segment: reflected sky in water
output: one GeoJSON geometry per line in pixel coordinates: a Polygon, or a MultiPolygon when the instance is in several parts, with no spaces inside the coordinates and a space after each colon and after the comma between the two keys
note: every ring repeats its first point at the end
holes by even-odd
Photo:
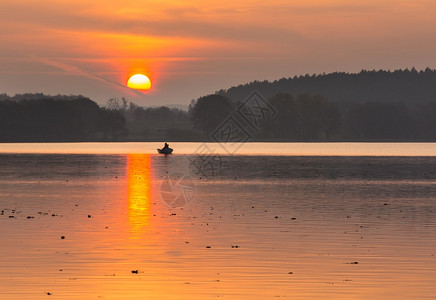
{"type": "Polygon", "coordinates": [[[48,291],[54,299],[275,299],[279,297],[295,299],[431,299],[436,293],[436,157],[353,157],[271,156],[224,156],[222,167],[215,176],[207,178],[191,173],[189,156],[162,156],[146,154],[111,155],[57,155],[2,154],[0,161],[0,299],[46,299],[48,291]],[[184,207],[172,208],[161,199],[161,183],[169,177],[189,174],[195,193],[194,198],[184,207]]]}

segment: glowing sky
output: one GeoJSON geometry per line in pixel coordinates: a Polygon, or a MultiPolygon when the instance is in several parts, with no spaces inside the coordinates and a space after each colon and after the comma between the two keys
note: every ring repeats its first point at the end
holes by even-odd
{"type": "Polygon", "coordinates": [[[42,92],[52,94],[83,94],[102,104],[111,97],[125,97],[141,105],[152,105],[181,103],[188,104],[190,100],[214,91],[254,80],[272,80],[301,74],[340,71],[358,72],[362,69],[384,69],[436,67],[436,2],[432,0],[280,0],[264,1],[230,0],[214,1],[186,0],[182,1],[62,0],[1,0],[0,8],[0,93],[42,92]],[[145,94],[135,93],[124,87],[129,76],[140,72],[150,77],[154,88],[145,94]]]}

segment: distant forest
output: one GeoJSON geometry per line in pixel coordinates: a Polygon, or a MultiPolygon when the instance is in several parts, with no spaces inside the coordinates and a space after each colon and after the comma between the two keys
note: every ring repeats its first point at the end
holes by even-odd
{"type": "Polygon", "coordinates": [[[410,103],[415,104],[419,102],[436,102],[436,70],[428,68],[422,71],[418,71],[414,68],[410,69],[392,71],[376,70],[371,71],[363,70],[359,73],[348,73],[338,72],[327,74],[318,74],[298,76],[276,80],[271,82],[267,81],[256,81],[227,89],[216,92],[227,97],[234,101],[242,101],[255,89],[266,98],[270,98],[279,92],[291,94],[295,96],[302,94],[321,95],[333,103],[348,102],[398,102],[406,104],[410,103]]]}
{"type": "Polygon", "coordinates": [[[273,81],[256,81],[224,90],[192,100],[188,111],[167,107],[141,107],[123,98],[110,98],[105,105],[100,106],[90,99],[82,96],[49,96],[41,94],[23,94],[12,96],[0,93],[0,142],[126,141],[209,141],[218,127],[242,105],[249,95],[256,91],[264,97],[268,106],[272,107],[276,113],[273,117],[260,120],[257,130],[251,134],[251,141],[436,141],[436,70],[427,69],[423,71],[412,70],[382,71],[362,71],[356,74],[340,73],[301,76],[273,81]]]}
{"type": "Polygon", "coordinates": [[[128,130],[126,126],[124,116],[118,111],[100,107],[93,101],[87,98],[80,96],[48,96],[40,94],[31,94],[17,95],[11,98],[3,93],[0,97],[0,142],[39,142],[99,140],[111,140],[116,139],[127,134],[128,130]]]}

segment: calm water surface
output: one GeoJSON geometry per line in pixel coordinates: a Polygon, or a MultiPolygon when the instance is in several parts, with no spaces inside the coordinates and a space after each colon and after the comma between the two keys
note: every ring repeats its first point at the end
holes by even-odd
{"type": "MultiPolygon", "coordinates": [[[[313,157],[314,148],[298,155],[278,152],[250,154],[243,151],[233,156],[227,155],[214,157],[213,165],[205,163],[199,171],[197,162],[212,158],[183,154],[164,157],[148,153],[121,154],[130,152],[118,144],[119,154],[98,153],[95,147],[92,155],[73,151],[71,145],[43,155],[44,145],[34,144],[35,153],[12,153],[10,146],[1,145],[0,168],[0,299],[170,299],[269,299],[278,297],[288,299],[434,299],[436,294],[436,155],[433,144],[395,147],[426,154],[397,156],[398,149],[389,156],[354,156],[356,151],[368,151],[352,145],[353,152],[335,156],[323,153],[313,157]]],[[[286,152],[293,144],[281,144],[277,147],[286,152]]],[[[324,145],[310,144],[315,147],[332,150],[324,145]]],[[[261,151],[265,152],[269,146],[262,144],[261,151]]],[[[383,146],[378,152],[387,151],[383,146]]]]}
{"type": "MultiPolygon", "coordinates": [[[[183,142],[173,142],[170,146],[175,149],[175,154],[191,155],[202,151],[206,148],[215,153],[223,155],[235,154],[240,155],[265,155],[269,156],[273,155],[298,156],[436,156],[436,143],[349,143],[345,142],[329,143],[235,143],[225,143],[221,144],[211,143],[183,142]]],[[[84,154],[121,154],[132,153],[155,154],[157,148],[161,148],[164,143],[148,142],[128,142],[124,143],[51,143],[47,144],[41,143],[18,143],[0,144],[0,153],[47,153],[51,154],[55,153],[84,154]]]]}

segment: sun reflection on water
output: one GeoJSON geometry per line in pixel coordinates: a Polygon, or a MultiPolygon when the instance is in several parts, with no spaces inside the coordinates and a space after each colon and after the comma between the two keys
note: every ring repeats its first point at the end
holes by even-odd
{"type": "Polygon", "coordinates": [[[134,233],[134,237],[137,238],[145,231],[149,224],[150,218],[151,188],[151,159],[149,154],[127,154],[127,169],[128,183],[127,187],[128,205],[128,215],[131,232],[134,233]]]}

